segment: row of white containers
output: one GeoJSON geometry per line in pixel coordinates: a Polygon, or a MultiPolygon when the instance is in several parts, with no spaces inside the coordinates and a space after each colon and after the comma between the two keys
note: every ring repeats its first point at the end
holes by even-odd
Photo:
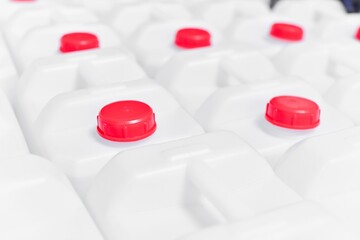
{"type": "MultiPolygon", "coordinates": [[[[179,5],[153,3],[129,4],[119,8],[125,14],[110,24],[117,32],[102,23],[97,16],[81,8],[42,7],[17,11],[4,25],[4,34],[7,46],[3,42],[0,53],[6,59],[1,82],[13,105],[31,151],[48,159],[66,174],[84,201],[106,239],[262,239],[266,237],[281,239],[358,239],[359,207],[359,183],[356,147],[360,132],[354,126],[360,121],[357,106],[357,38],[357,21],[345,16],[335,23],[325,20],[322,37],[309,37],[306,30],[309,23],[302,24],[301,40],[294,42],[273,39],[268,35],[273,22],[303,23],[299,19],[290,20],[274,15],[248,20],[240,19],[236,25],[226,23],[214,24],[209,3],[209,21],[193,20],[189,17],[169,20],[169,16],[162,17],[161,6],[186,15],[188,10],[179,5]],[[174,46],[176,31],[188,26],[205,28],[211,33],[212,47],[188,51],[174,46]],[[63,35],[75,32],[95,33],[101,49],[63,54],[58,50],[78,43],[60,41],[63,35]],[[128,29],[115,24],[124,22],[127,15],[138,16],[151,12],[128,29]],[[269,105],[291,115],[290,121],[270,114],[269,105]],[[306,109],[305,121],[296,122],[300,110],[297,104],[306,109]],[[235,40],[231,44],[222,36],[232,29],[235,40]],[[133,117],[140,119],[141,127],[130,122],[133,117]],[[231,130],[227,132],[204,133],[214,130],[231,130]],[[119,119],[119,111],[130,119],[119,119]],[[10,54],[14,60],[16,68],[11,64],[10,54]],[[15,81],[18,71],[21,79],[15,81]],[[156,23],[146,23],[153,18],[156,23]],[[147,79],[150,74],[155,80],[147,79]]],[[[103,239],[64,176],[47,161],[29,154],[16,119],[4,95],[1,101],[2,132],[0,157],[3,161],[4,176],[0,190],[4,196],[3,224],[9,230],[1,232],[5,239],[29,239],[29,235],[35,239],[103,239]],[[29,230],[17,231],[13,226],[29,230]]],[[[323,12],[324,20],[339,13],[335,9],[323,12]]],[[[215,8],[226,6],[217,1],[215,8]]],[[[18,3],[10,2],[9,9],[18,3]]]]}

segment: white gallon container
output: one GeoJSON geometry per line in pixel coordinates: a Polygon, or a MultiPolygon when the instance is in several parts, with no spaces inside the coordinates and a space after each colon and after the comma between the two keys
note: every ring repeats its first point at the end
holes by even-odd
{"type": "MultiPolygon", "coordinates": [[[[278,73],[268,58],[256,51],[236,50],[229,48],[210,48],[201,50],[178,53],[165,64],[159,71],[155,79],[169,90],[178,100],[181,104],[189,113],[194,114],[208,97],[217,90],[226,87],[236,85],[245,85],[260,82],[270,82],[274,79],[285,78],[278,73]]],[[[291,81],[291,78],[286,77],[286,81],[291,81]]]]}
{"type": "Polygon", "coordinates": [[[333,240],[343,239],[350,240],[356,240],[360,236],[349,230],[347,226],[343,224],[331,215],[314,204],[310,202],[306,202],[301,204],[286,206],[275,211],[271,211],[246,221],[231,223],[225,225],[221,225],[206,229],[202,231],[191,234],[179,239],[182,240],[217,240],[221,239],[232,240],[261,240],[266,239],[289,240],[299,239],[316,240],[322,239],[333,240]]]}
{"type": "Polygon", "coordinates": [[[124,239],[133,240],[141,239],[162,240],[177,239],[181,237],[208,227],[224,224],[230,222],[252,218],[265,212],[303,201],[300,197],[280,181],[266,161],[237,135],[229,132],[216,132],[181,140],[139,148],[122,152],[115,157],[104,167],[95,180],[86,196],[85,203],[107,240],[124,239]]]}
{"type": "Polygon", "coordinates": [[[188,50],[214,46],[219,45],[221,40],[221,34],[213,27],[206,23],[194,20],[171,20],[171,21],[155,23],[150,22],[150,23],[143,26],[129,39],[129,43],[133,49],[140,63],[150,76],[154,76],[160,67],[176,53],[188,50]]]}
{"type": "MultiPolygon", "coordinates": [[[[195,17],[203,20],[209,23],[210,25],[222,30],[225,31],[234,23],[243,20],[259,16],[264,16],[270,13],[270,9],[268,4],[263,1],[251,0],[245,0],[239,1],[233,0],[221,1],[205,0],[207,1],[202,1],[196,4],[191,5],[191,9],[195,17]]],[[[187,1],[191,3],[193,1],[187,1]]]]}
{"type": "Polygon", "coordinates": [[[1,35],[0,38],[0,89],[5,92],[5,93],[11,102],[13,102],[14,96],[14,90],[18,76],[16,69],[11,57],[10,52],[9,52],[6,44],[1,35]]]}
{"type": "Polygon", "coordinates": [[[8,240],[47,240],[51,239],[56,240],[76,240],[80,239],[97,240],[103,240],[101,234],[81,201],[64,175],[55,168],[48,160],[32,155],[22,155],[24,156],[1,158],[0,164],[0,226],[0,238],[8,240]]]}
{"type": "Polygon", "coordinates": [[[232,42],[244,47],[248,47],[255,48],[263,52],[269,56],[275,56],[282,48],[291,44],[299,44],[311,41],[310,27],[306,25],[306,23],[290,18],[273,14],[267,16],[248,19],[233,24],[232,28],[228,31],[228,36],[232,42]]]}
{"type": "Polygon", "coordinates": [[[86,88],[96,88],[107,85],[141,79],[146,77],[145,73],[135,61],[134,57],[124,50],[117,48],[109,48],[90,51],[84,51],[43,58],[35,61],[30,67],[25,70],[17,85],[17,92],[16,111],[26,136],[28,131],[46,104],[53,98],[60,94],[86,88]]]}
{"type": "MultiPolygon", "coordinates": [[[[100,22],[96,15],[86,9],[78,7],[71,7],[59,5],[54,6],[46,6],[20,9],[14,14],[9,19],[4,26],[4,33],[8,42],[8,44],[11,49],[15,49],[19,46],[19,42],[23,37],[34,29],[43,27],[52,26],[56,24],[67,23],[93,23],[100,22]]],[[[37,49],[41,49],[38,46],[37,49]]]]}
{"type": "Polygon", "coordinates": [[[22,132],[20,128],[17,120],[9,102],[4,93],[0,90],[0,123],[1,121],[0,128],[0,146],[1,144],[0,153],[0,159],[5,158],[12,156],[22,155],[28,153],[28,148],[26,143],[22,132]]]}
{"type": "Polygon", "coordinates": [[[121,43],[119,38],[111,28],[105,25],[98,23],[91,17],[85,17],[86,21],[77,22],[78,17],[83,15],[87,16],[87,12],[80,10],[78,11],[74,10],[74,14],[68,13],[65,9],[62,13],[61,11],[42,9],[32,13],[23,12],[24,18],[22,14],[15,15],[13,22],[16,32],[8,30],[7,41],[16,44],[11,48],[18,70],[22,71],[32,62],[43,57],[52,56],[75,51],[86,50],[98,48],[119,47],[121,43]],[[28,25],[27,22],[33,22],[28,19],[34,17],[34,23],[28,25]],[[39,20],[41,22],[35,22],[39,20]]]}
{"type": "Polygon", "coordinates": [[[344,7],[340,1],[334,0],[302,0],[298,1],[288,0],[282,0],[278,1],[273,10],[277,14],[284,16],[290,17],[305,22],[309,24],[315,24],[324,23],[328,21],[336,20],[336,21],[346,16],[346,12],[344,7]]]}
{"type": "Polygon", "coordinates": [[[359,159],[360,153],[359,149],[360,139],[360,129],[359,127],[307,139],[293,146],[283,157],[276,167],[276,173],[291,187],[306,199],[310,199],[319,203],[325,208],[330,211],[347,224],[359,232],[360,214],[360,207],[358,203],[360,200],[360,178],[358,173],[360,169],[359,159]]]}
{"type": "Polygon", "coordinates": [[[195,118],[204,126],[206,130],[229,130],[234,131],[264,156],[266,157],[270,164],[274,166],[281,155],[290,147],[301,140],[311,136],[333,132],[353,126],[353,122],[325,102],[315,90],[302,81],[283,81],[280,79],[277,81],[272,81],[265,84],[261,83],[244,86],[233,86],[221,89],[217,91],[208,98],[196,113],[195,118]]]}
{"type": "Polygon", "coordinates": [[[34,117],[30,123],[29,144],[32,151],[46,157],[55,163],[66,173],[81,195],[85,192],[92,179],[113,156],[122,151],[131,148],[183,138],[203,133],[202,127],[186,113],[166,90],[149,80],[135,80],[120,84],[116,84],[101,88],[97,87],[61,94],[51,99],[44,107],[38,115],[34,117]]]}

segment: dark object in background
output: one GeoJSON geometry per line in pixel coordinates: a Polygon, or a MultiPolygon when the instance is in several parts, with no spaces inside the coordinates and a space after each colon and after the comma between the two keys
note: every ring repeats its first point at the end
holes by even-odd
{"type": "MultiPolygon", "coordinates": [[[[360,11],[360,0],[339,0],[342,2],[348,13],[359,13],[360,11]]],[[[281,0],[270,0],[270,7],[272,8],[281,0]]]]}
{"type": "Polygon", "coordinates": [[[347,12],[352,13],[359,13],[360,11],[360,0],[341,0],[345,7],[347,11],[347,12]]]}
{"type": "Polygon", "coordinates": [[[270,3],[270,8],[273,8],[276,4],[276,3],[280,1],[281,0],[271,0],[270,3]]]}

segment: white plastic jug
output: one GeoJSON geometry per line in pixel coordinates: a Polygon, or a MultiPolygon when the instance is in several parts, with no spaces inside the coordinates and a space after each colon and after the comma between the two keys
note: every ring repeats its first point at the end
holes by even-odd
{"type": "Polygon", "coordinates": [[[325,102],[319,93],[302,81],[284,81],[280,78],[279,80],[266,83],[262,83],[244,86],[234,86],[223,88],[217,91],[208,98],[196,113],[195,117],[208,131],[213,130],[229,130],[234,131],[264,156],[273,167],[281,155],[290,147],[301,140],[311,136],[338,131],[353,126],[353,122],[345,116],[325,102]]]}
{"type": "MultiPolygon", "coordinates": [[[[68,54],[71,52],[85,50],[90,50],[98,48],[121,47],[122,45],[119,38],[113,30],[107,26],[99,23],[68,23],[52,23],[45,26],[32,26],[24,31],[24,35],[18,36],[14,35],[16,44],[12,50],[16,65],[19,70],[22,71],[35,60],[45,57],[63,54],[68,54]]],[[[14,40],[8,37],[7,41],[11,42],[14,40]]]]}
{"type": "Polygon", "coordinates": [[[31,150],[51,160],[66,173],[80,194],[84,194],[92,180],[100,170],[113,156],[122,151],[131,148],[179,139],[204,133],[202,127],[184,111],[167,91],[160,86],[149,80],[135,80],[130,82],[116,84],[100,88],[92,88],[61,94],[51,99],[44,107],[39,114],[30,124],[29,142],[31,150]]]}
{"type": "Polygon", "coordinates": [[[312,37],[310,31],[310,27],[305,23],[291,18],[273,14],[270,14],[263,17],[250,18],[233,24],[233,28],[229,30],[228,37],[232,40],[230,41],[246,48],[254,48],[271,57],[276,55],[282,48],[289,45],[305,43],[306,42],[311,41],[312,37]]]}
{"type": "Polygon", "coordinates": [[[112,159],[102,170],[94,181],[85,199],[86,205],[107,239],[125,239],[132,240],[145,238],[162,240],[169,239],[176,239],[212,226],[240,220],[245,221],[269,211],[303,201],[300,197],[280,181],[266,161],[237,135],[229,132],[215,132],[181,140],[139,148],[122,152],[112,159]]]}
{"type": "Polygon", "coordinates": [[[187,51],[200,48],[215,46],[219,45],[221,41],[221,35],[218,30],[206,23],[196,20],[173,20],[165,22],[151,22],[138,29],[129,40],[131,47],[135,53],[139,62],[150,76],[154,76],[162,65],[178,52],[187,51]]]}
{"type": "Polygon", "coordinates": [[[98,88],[102,86],[107,86],[118,83],[141,79],[146,77],[144,72],[137,63],[132,55],[120,48],[109,48],[107,49],[102,49],[58,55],[37,60],[25,70],[17,85],[17,94],[16,109],[17,115],[26,135],[31,128],[32,124],[49,101],[60,94],[86,88],[98,88]]]}

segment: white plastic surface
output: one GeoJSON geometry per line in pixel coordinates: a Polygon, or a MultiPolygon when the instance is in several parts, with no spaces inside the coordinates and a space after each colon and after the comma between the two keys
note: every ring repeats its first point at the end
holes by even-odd
{"type": "Polygon", "coordinates": [[[18,75],[10,54],[10,53],[4,40],[0,34],[0,89],[5,92],[11,102],[13,101],[14,97],[14,90],[16,83],[18,79],[18,75]]]}
{"type": "Polygon", "coordinates": [[[108,163],[95,180],[86,197],[85,202],[105,236],[107,240],[124,239],[132,240],[143,239],[153,239],[164,240],[175,239],[211,226],[223,224],[229,222],[248,219],[274,209],[301,201],[302,199],[278,179],[266,161],[248,145],[235,134],[227,132],[216,132],[172,142],[140,148],[120,153],[108,163]]]}
{"type": "Polygon", "coordinates": [[[0,159],[7,158],[13,156],[22,155],[28,153],[28,149],[22,132],[18,124],[18,120],[17,120],[8,100],[3,92],[0,91],[0,147],[0,159]]]}
{"type": "Polygon", "coordinates": [[[133,80],[125,83],[87,89],[61,94],[51,99],[29,125],[30,129],[29,140],[31,150],[51,160],[66,173],[80,194],[85,193],[93,178],[109,159],[121,151],[131,148],[179,139],[204,133],[202,127],[184,111],[167,91],[150,80],[133,80]],[[102,107],[110,103],[123,100],[137,100],[147,103],[154,111],[157,123],[157,130],[153,135],[140,141],[128,143],[112,142],[99,136],[96,130],[97,116],[102,107]]]}
{"type": "Polygon", "coordinates": [[[155,23],[150,23],[140,28],[129,40],[129,42],[136,55],[138,60],[142,66],[150,76],[154,76],[162,65],[173,56],[177,53],[183,51],[192,51],[195,49],[189,50],[180,48],[175,45],[175,39],[177,31],[183,28],[200,28],[208,31],[211,35],[211,45],[214,46],[220,45],[222,37],[218,30],[206,23],[193,20],[171,20],[171,21],[155,23]]]}
{"type": "Polygon", "coordinates": [[[349,226],[353,227],[354,230],[359,231],[358,226],[360,222],[360,207],[358,203],[360,200],[360,179],[359,175],[360,167],[359,159],[360,155],[360,129],[359,127],[326,135],[310,138],[303,141],[291,148],[283,157],[276,168],[276,173],[293,189],[307,199],[310,199],[319,203],[328,210],[332,212],[336,215],[349,226]]]}
{"type": "Polygon", "coordinates": [[[359,75],[353,75],[353,76],[340,79],[332,86],[324,97],[327,102],[336,108],[354,121],[358,126],[360,123],[360,111],[359,107],[360,97],[360,86],[359,75]]]}
{"type": "Polygon", "coordinates": [[[0,238],[8,240],[27,240],[31,239],[42,240],[77,240],[81,239],[94,240],[103,240],[102,236],[79,198],[73,189],[70,183],[61,172],[46,160],[33,155],[22,155],[24,156],[2,158],[0,164],[0,230],[0,238]]]}
{"type": "Polygon", "coordinates": [[[353,126],[353,122],[325,102],[315,90],[303,82],[292,79],[285,79],[279,78],[278,81],[263,83],[234,86],[223,88],[217,91],[208,98],[197,112],[195,117],[208,131],[213,130],[229,130],[234,131],[265,157],[274,166],[281,155],[290,147],[301,140],[311,136],[333,132],[353,126]],[[314,129],[306,130],[291,130],[273,125],[265,119],[265,115],[267,103],[274,97],[283,95],[304,97],[316,102],[320,108],[320,125],[314,129]]]}
{"type": "MultiPolygon", "coordinates": [[[[110,15],[115,6],[124,4],[146,2],[149,0],[142,1],[140,0],[105,0],[107,1],[101,0],[63,0],[70,3],[71,3],[75,5],[80,5],[85,7],[96,13],[97,15],[104,16],[108,14],[110,15]]],[[[171,0],[174,1],[179,1],[177,0],[171,0]]],[[[181,1],[183,0],[178,0],[181,1]]]]}
{"type": "Polygon", "coordinates": [[[157,75],[156,80],[168,89],[178,100],[181,104],[189,113],[194,114],[210,95],[216,91],[222,88],[231,86],[270,82],[275,79],[280,78],[280,74],[275,69],[270,60],[257,51],[239,51],[229,48],[209,48],[207,49],[179,53],[169,60],[161,69],[157,75]]]}
{"type": "Polygon", "coordinates": [[[155,24],[157,23],[180,19],[187,20],[191,18],[191,14],[182,4],[166,1],[145,1],[141,2],[125,3],[117,2],[112,4],[111,11],[110,13],[108,12],[101,14],[102,18],[107,23],[115,29],[120,35],[123,39],[127,39],[135,33],[136,33],[138,29],[147,24],[155,24]]]}
{"type": "Polygon", "coordinates": [[[360,41],[353,44],[336,44],[334,45],[330,44],[330,55],[332,62],[334,62],[331,72],[335,77],[339,79],[353,76],[360,73],[360,66],[359,62],[360,56],[360,41]]]}
{"type": "Polygon", "coordinates": [[[317,27],[319,39],[326,43],[335,43],[343,45],[350,45],[348,44],[356,45],[360,45],[359,40],[355,38],[355,36],[360,26],[360,18],[356,15],[348,15],[339,19],[327,22],[317,27]]]}
{"type": "MultiPolygon", "coordinates": [[[[222,30],[227,30],[234,23],[246,19],[259,16],[265,16],[271,12],[268,6],[264,1],[250,0],[240,0],[242,1],[235,0],[219,1],[207,0],[197,4],[193,4],[190,9],[191,9],[195,17],[199,18],[218,28],[222,30]]],[[[193,1],[189,1],[190,3],[193,1]]]]}
{"type": "MultiPolygon", "coordinates": [[[[343,64],[339,65],[337,59],[332,57],[332,47],[316,42],[318,43],[311,43],[291,45],[287,46],[274,57],[273,62],[277,70],[283,74],[295,76],[299,77],[320,92],[321,94],[325,94],[330,87],[334,84],[339,74],[344,74],[339,71],[339,69],[343,64]]],[[[344,51],[338,52],[340,54],[344,51]]]]}
{"type": "Polygon", "coordinates": [[[287,240],[317,240],[322,239],[333,240],[344,239],[353,240],[358,239],[358,236],[349,230],[334,217],[310,202],[305,202],[300,204],[286,206],[275,211],[271,211],[267,213],[245,221],[216,226],[180,239],[183,240],[217,240],[221,239],[232,240],[262,240],[266,239],[287,240]]]}
{"type": "Polygon", "coordinates": [[[340,1],[336,0],[296,0],[298,1],[290,0],[282,0],[278,1],[274,8],[274,12],[280,15],[286,16],[315,25],[315,24],[324,23],[328,21],[337,21],[342,18],[346,16],[346,12],[344,7],[340,1]]]}
{"type": "Polygon", "coordinates": [[[273,58],[273,62],[279,72],[286,74],[300,77],[320,92],[324,93],[339,79],[360,73],[360,41],[352,44],[328,43],[318,41],[304,44],[292,45],[287,46],[282,50],[273,58]]]}
{"type": "Polygon", "coordinates": [[[6,0],[4,0],[0,2],[0,10],[1,8],[0,17],[0,25],[5,25],[10,17],[19,10],[24,9],[28,10],[40,7],[44,7],[54,5],[49,2],[50,1],[44,0],[46,1],[41,0],[27,1],[6,0]]]}

